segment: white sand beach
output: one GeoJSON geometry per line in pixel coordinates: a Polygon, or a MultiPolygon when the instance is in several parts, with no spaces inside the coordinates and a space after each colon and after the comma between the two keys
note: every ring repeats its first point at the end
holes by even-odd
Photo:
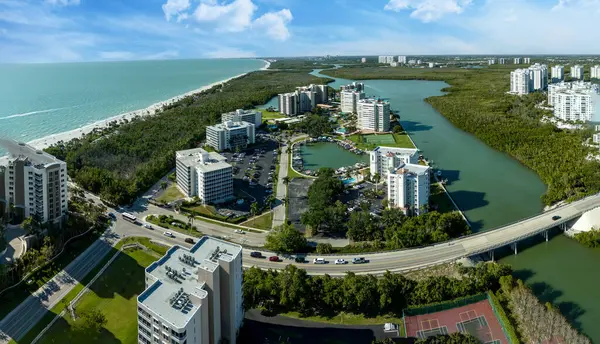
{"type": "MultiPolygon", "coordinates": [[[[227,82],[233,79],[238,78],[249,73],[243,73],[233,77],[210,84],[197,89],[151,105],[146,108],[125,113],[115,116],[69,131],[51,135],[28,142],[28,144],[38,149],[44,149],[58,142],[62,141],[66,142],[91,132],[97,128],[104,128],[108,126],[111,121],[120,121],[124,119],[130,120],[137,116],[148,116],[156,114],[163,106],[172,104],[186,97],[209,89],[213,87],[227,82]]],[[[266,65],[259,70],[265,70],[269,68],[270,62],[266,60],[263,60],[266,65]]]]}

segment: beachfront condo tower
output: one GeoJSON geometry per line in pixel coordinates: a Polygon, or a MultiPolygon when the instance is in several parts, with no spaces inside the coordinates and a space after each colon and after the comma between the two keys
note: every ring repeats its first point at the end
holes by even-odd
{"type": "Polygon", "coordinates": [[[340,93],[340,108],[342,112],[347,113],[357,113],[357,102],[360,100],[365,98],[365,93],[361,90],[362,91],[352,90],[342,90],[340,93]]]}
{"type": "Polygon", "coordinates": [[[0,145],[8,152],[8,156],[0,158],[0,214],[6,214],[20,221],[31,216],[41,223],[60,225],[68,212],[68,201],[67,168],[66,163],[53,156],[26,144],[6,139],[0,139],[0,145]]]}
{"type": "Polygon", "coordinates": [[[328,94],[328,85],[318,85],[312,84],[308,86],[297,87],[295,92],[280,94],[278,96],[279,112],[289,116],[299,115],[310,112],[315,108],[317,104],[325,104],[329,101],[328,94]]]}
{"type": "Polygon", "coordinates": [[[600,79],[600,65],[595,65],[590,68],[590,78],[593,79],[600,79]]]}
{"type": "Polygon", "coordinates": [[[552,83],[555,83],[564,81],[564,66],[560,65],[556,65],[551,68],[551,79],[552,83]]]}
{"type": "Polygon", "coordinates": [[[177,245],[170,248],[164,256],[145,269],[145,289],[137,298],[138,344],[170,343],[183,344],[200,344],[237,343],[237,335],[244,319],[242,284],[242,246],[206,236],[189,249],[177,245]]]}
{"type": "Polygon", "coordinates": [[[357,124],[357,128],[365,131],[382,132],[386,132],[390,130],[390,106],[389,102],[380,99],[372,98],[359,100],[357,103],[357,111],[358,117],[357,124]]]}
{"type": "Polygon", "coordinates": [[[411,216],[420,215],[427,211],[428,203],[430,192],[430,167],[418,164],[401,164],[389,172],[387,176],[388,196],[388,203],[390,208],[399,208],[407,215],[411,216]]]}
{"type": "Polygon", "coordinates": [[[518,69],[510,72],[510,81],[511,79],[510,86],[511,86],[510,93],[519,95],[528,94],[530,91],[530,73],[528,69],[518,69]]]}
{"type": "Polygon", "coordinates": [[[529,73],[530,79],[529,92],[540,91],[546,90],[548,85],[548,70],[547,66],[542,64],[537,63],[529,67],[529,73]]]}
{"type": "Polygon", "coordinates": [[[571,78],[575,80],[583,80],[584,76],[584,70],[583,66],[579,65],[573,65],[575,66],[571,66],[570,73],[571,78]]]}
{"type": "Polygon", "coordinates": [[[206,131],[207,145],[213,147],[216,151],[233,150],[247,147],[247,145],[255,143],[255,124],[243,121],[236,114],[232,119],[222,123],[206,127],[206,131]]]}
{"type": "Polygon", "coordinates": [[[187,197],[198,197],[204,204],[221,203],[229,201],[233,199],[233,185],[232,166],[226,162],[226,158],[218,153],[212,152],[208,152],[200,148],[185,150],[176,152],[176,184],[180,191],[187,197]]]}
{"type": "Polygon", "coordinates": [[[262,112],[255,110],[247,110],[239,109],[232,112],[224,113],[221,116],[221,122],[224,123],[228,121],[241,121],[251,123],[257,128],[262,124],[262,112]]]}

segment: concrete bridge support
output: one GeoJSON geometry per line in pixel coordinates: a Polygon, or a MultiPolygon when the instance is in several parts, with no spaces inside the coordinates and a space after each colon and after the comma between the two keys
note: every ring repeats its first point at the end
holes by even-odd
{"type": "Polygon", "coordinates": [[[492,260],[492,262],[496,261],[494,259],[494,251],[493,249],[488,252],[491,262],[492,260]]]}
{"type": "Polygon", "coordinates": [[[565,223],[561,223],[559,226],[560,229],[564,231],[567,231],[568,229],[566,221],[565,223]]]}
{"type": "Polygon", "coordinates": [[[544,237],[546,242],[548,242],[549,238],[549,231],[547,230],[543,232],[542,231],[542,236],[544,237]]]}
{"type": "Polygon", "coordinates": [[[509,245],[512,247],[510,248],[514,250],[514,254],[516,255],[518,253],[517,248],[517,244],[516,242],[509,245]]]}

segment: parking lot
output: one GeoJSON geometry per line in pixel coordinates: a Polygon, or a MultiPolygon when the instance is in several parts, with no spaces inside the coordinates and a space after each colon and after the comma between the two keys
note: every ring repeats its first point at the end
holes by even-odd
{"type": "MultiPolygon", "coordinates": [[[[293,178],[288,185],[288,221],[295,226],[295,228],[304,233],[306,228],[301,222],[301,215],[308,210],[308,201],[307,197],[308,189],[314,180],[310,179],[293,178]]],[[[382,202],[386,197],[387,187],[379,184],[377,190],[384,190],[384,196],[375,197],[367,197],[370,191],[375,189],[375,185],[368,183],[364,183],[356,186],[347,188],[340,197],[341,201],[346,204],[350,211],[359,210],[361,203],[366,202],[369,204],[369,211],[377,216],[380,215],[383,209],[382,202]]]]}
{"type": "MultiPolygon", "coordinates": [[[[238,153],[228,152],[221,153],[234,168],[234,175],[233,179],[234,187],[234,192],[236,199],[245,199],[246,201],[242,204],[235,204],[232,210],[243,211],[249,211],[252,202],[257,202],[260,206],[264,205],[267,197],[273,193],[273,186],[276,185],[276,178],[275,174],[278,157],[277,151],[278,147],[278,143],[270,139],[265,139],[238,153]]],[[[218,207],[222,210],[229,207],[218,207]]]]}

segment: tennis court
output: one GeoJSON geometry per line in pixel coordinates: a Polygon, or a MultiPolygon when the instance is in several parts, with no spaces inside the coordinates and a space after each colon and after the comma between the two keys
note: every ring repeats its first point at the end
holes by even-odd
{"type": "Polygon", "coordinates": [[[495,316],[488,299],[474,303],[438,312],[405,317],[406,332],[408,337],[420,338],[421,339],[437,335],[457,332],[468,333],[479,339],[482,343],[489,344],[508,344],[508,341],[499,322],[495,316]]]}
{"type": "Polygon", "coordinates": [[[392,134],[380,134],[382,135],[374,134],[370,134],[368,135],[364,135],[363,138],[366,143],[371,144],[394,144],[396,143],[394,138],[392,134]]]}

